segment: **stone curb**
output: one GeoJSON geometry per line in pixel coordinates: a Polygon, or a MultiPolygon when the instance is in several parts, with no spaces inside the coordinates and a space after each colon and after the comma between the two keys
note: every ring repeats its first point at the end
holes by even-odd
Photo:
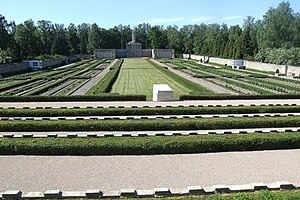
{"type": "Polygon", "coordinates": [[[184,136],[207,135],[219,135],[238,134],[242,134],[265,133],[283,133],[296,132],[300,132],[300,127],[287,127],[285,128],[267,128],[259,129],[261,128],[243,129],[235,129],[213,130],[203,130],[181,131],[165,131],[143,132],[119,132],[113,133],[109,132],[93,133],[88,133],[60,132],[58,133],[54,132],[44,133],[16,132],[6,132],[0,133],[0,138],[5,138],[9,139],[18,138],[93,138],[116,137],[144,137],[167,136],[184,136]]]}
{"type": "Polygon", "coordinates": [[[42,107],[41,106],[35,107],[21,106],[23,107],[15,107],[11,106],[5,107],[1,106],[0,109],[68,109],[83,109],[102,108],[171,108],[186,107],[184,108],[191,107],[228,107],[237,106],[235,107],[251,106],[255,107],[256,106],[299,106],[296,104],[236,104],[218,105],[219,104],[213,105],[209,105],[211,104],[205,105],[200,105],[202,104],[196,105],[182,105],[178,104],[180,105],[170,105],[158,106],[160,105],[154,106],[145,106],[147,105],[139,106],[134,105],[130,106],[74,106],[68,107],[64,106],[58,107],[52,107],[48,106],[42,107]]]}
{"type": "Polygon", "coordinates": [[[196,195],[207,195],[224,193],[249,192],[253,192],[261,190],[289,190],[300,189],[300,187],[295,184],[285,181],[279,181],[281,182],[269,183],[252,183],[244,185],[214,185],[210,187],[193,186],[189,186],[186,188],[177,189],[161,188],[155,188],[151,190],[136,190],[133,188],[122,189],[117,191],[111,191],[103,192],[98,189],[94,189],[83,191],[71,191],[51,190],[47,190],[44,192],[30,192],[24,193],[19,190],[9,190],[2,193],[0,191],[0,199],[47,199],[70,198],[139,198],[168,197],[196,195]]]}

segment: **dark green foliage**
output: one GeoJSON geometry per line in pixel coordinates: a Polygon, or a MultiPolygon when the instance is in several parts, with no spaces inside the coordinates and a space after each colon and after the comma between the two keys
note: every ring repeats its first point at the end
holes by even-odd
{"type": "Polygon", "coordinates": [[[262,117],[256,117],[254,118],[233,118],[229,120],[226,118],[193,119],[173,119],[155,120],[151,119],[147,120],[77,120],[55,121],[0,121],[0,130],[5,132],[6,131],[148,131],[171,130],[209,130],[218,129],[257,128],[280,127],[295,127],[300,126],[300,117],[262,117]]]}
{"type": "Polygon", "coordinates": [[[163,137],[123,138],[94,138],[84,139],[54,138],[32,139],[25,138],[23,139],[0,139],[0,155],[140,155],[163,154],[176,154],[199,153],[237,151],[269,150],[282,149],[293,149],[300,148],[300,133],[279,133],[277,134],[243,134],[225,135],[219,136],[215,135],[163,137]]]}
{"type": "Polygon", "coordinates": [[[144,101],[146,100],[146,96],[140,95],[128,95],[108,94],[98,94],[98,96],[0,96],[0,101],[3,102],[54,102],[63,101],[67,102],[76,101],[144,101]]]}
{"type": "Polygon", "coordinates": [[[240,114],[263,113],[289,113],[300,112],[300,106],[251,106],[239,107],[230,106],[226,107],[186,107],[168,108],[170,107],[162,108],[90,108],[68,109],[55,109],[57,108],[49,109],[0,109],[0,117],[45,117],[68,116],[110,116],[149,115],[189,115],[212,114],[240,114]]]}

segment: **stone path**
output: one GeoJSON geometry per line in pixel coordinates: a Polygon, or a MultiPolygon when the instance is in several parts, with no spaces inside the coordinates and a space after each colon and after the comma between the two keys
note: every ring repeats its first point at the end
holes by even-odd
{"type": "Polygon", "coordinates": [[[235,152],[183,155],[136,156],[85,156],[87,157],[73,156],[3,156],[0,157],[0,168],[1,172],[0,177],[0,192],[7,190],[21,190],[25,192],[34,191],[44,191],[48,189],[58,189],[66,191],[83,191],[87,189],[99,189],[103,191],[112,190],[118,190],[122,188],[149,189],[161,187],[174,188],[183,188],[194,185],[209,186],[223,184],[229,185],[246,184],[254,182],[260,182],[269,183],[279,181],[288,181],[296,184],[300,184],[300,150],[281,150],[278,151],[235,152]]]}
{"type": "Polygon", "coordinates": [[[73,93],[72,92],[72,96],[79,95],[84,95],[95,85],[109,72],[111,67],[115,65],[114,64],[119,60],[114,60],[111,64],[102,71],[96,76],[92,78],[85,84],[73,93]]]}
{"type": "Polygon", "coordinates": [[[250,106],[275,105],[300,105],[300,99],[259,99],[257,100],[208,100],[186,101],[174,101],[164,102],[142,101],[121,101],[103,102],[105,101],[99,102],[67,102],[0,102],[0,108],[21,108],[25,107],[30,108],[34,108],[38,107],[49,108],[51,107],[56,108],[66,107],[71,108],[75,107],[82,108],[90,107],[88,108],[107,107],[144,107],[142,106],[151,107],[159,106],[164,107],[169,106],[173,107],[184,106],[186,107],[191,106],[195,107],[198,106],[250,106]]]}

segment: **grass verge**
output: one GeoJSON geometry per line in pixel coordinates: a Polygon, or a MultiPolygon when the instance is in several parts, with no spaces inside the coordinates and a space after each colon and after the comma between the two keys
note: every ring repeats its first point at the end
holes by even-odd
{"type": "MultiPolygon", "coordinates": [[[[163,199],[172,200],[180,200],[184,199],[193,200],[299,200],[300,198],[300,190],[282,191],[268,191],[264,190],[264,191],[255,192],[247,193],[223,194],[209,195],[195,196],[191,196],[173,197],[165,198],[163,199]]],[[[145,199],[150,200],[158,199],[160,198],[147,198],[145,199]]],[[[127,198],[128,200],[132,200],[131,198],[127,198]]]]}

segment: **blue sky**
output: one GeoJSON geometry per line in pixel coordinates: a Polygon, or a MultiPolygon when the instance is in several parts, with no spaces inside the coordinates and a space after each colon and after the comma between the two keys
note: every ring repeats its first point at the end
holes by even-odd
{"type": "MultiPolygon", "coordinates": [[[[77,25],[84,22],[91,24],[95,22],[102,27],[106,28],[110,28],[120,24],[134,26],[141,23],[149,23],[153,25],[176,25],[180,27],[183,25],[204,23],[208,24],[213,23],[226,24],[231,25],[242,24],[246,16],[252,16],[258,19],[262,19],[262,17],[270,7],[277,7],[282,0],[146,0],[62,0],[0,0],[0,14],[4,15],[7,20],[14,20],[17,24],[21,23],[30,18],[36,22],[39,20],[48,20],[54,23],[62,23],[66,25],[73,23],[77,25]]],[[[295,12],[300,12],[300,0],[289,0],[290,3],[295,12]]]]}

